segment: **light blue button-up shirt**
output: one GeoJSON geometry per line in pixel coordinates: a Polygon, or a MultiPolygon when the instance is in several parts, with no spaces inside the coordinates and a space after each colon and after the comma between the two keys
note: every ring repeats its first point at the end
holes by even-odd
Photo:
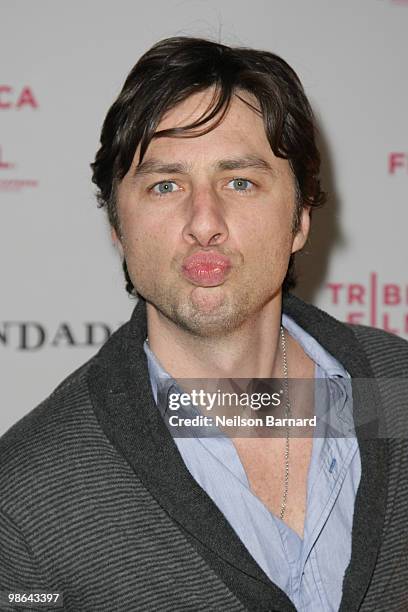
{"type": "MultiPolygon", "coordinates": [[[[357,440],[354,436],[342,437],[314,437],[307,482],[307,499],[303,539],[277,516],[271,513],[257,496],[251,491],[248,478],[230,437],[213,437],[182,437],[174,439],[180,453],[191,474],[219,508],[250,553],[271,580],[283,590],[301,612],[333,612],[338,610],[341,601],[343,577],[351,556],[351,535],[355,498],[361,476],[361,463],[357,440]]],[[[337,431],[349,431],[353,424],[350,376],[340,363],[288,316],[282,314],[282,324],[315,363],[315,379],[324,379],[324,385],[319,384],[316,399],[316,413],[322,415],[324,421],[337,431]]],[[[143,347],[147,356],[151,385],[156,404],[158,395],[167,394],[176,382],[164,370],[146,341],[143,347]]]]}

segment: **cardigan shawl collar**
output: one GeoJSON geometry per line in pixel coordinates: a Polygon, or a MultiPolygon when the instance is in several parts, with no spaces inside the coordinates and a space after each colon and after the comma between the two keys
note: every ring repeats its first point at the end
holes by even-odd
{"type": "MultiPolygon", "coordinates": [[[[216,505],[190,474],[156,407],[151,389],[143,343],[147,334],[146,309],[144,300],[140,300],[134,310],[131,320],[117,331],[100,350],[88,374],[88,382],[95,414],[106,435],[126,460],[157,502],[180,527],[187,537],[234,593],[237,570],[243,587],[241,591],[235,593],[249,609],[264,610],[295,611],[294,606],[284,592],[271,582],[249,553],[216,505]],[[211,563],[215,559],[221,563],[211,563]]],[[[386,505],[388,466],[385,440],[375,439],[360,427],[357,432],[362,468],[361,480],[356,498],[353,523],[351,559],[344,577],[340,612],[352,612],[358,609],[368,588],[374,569],[380,545],[386,505]]],[[[289,294],[283,297],[283,311],[291,317],[343,365],[353,378],[372,378],[373,374],[365,355],[351,328],[318,309],[289,294]]],[[[362,397],[360,386],[356,390],[353,384],[353,411],[358,417],[370,406],[381,410],[380,397],[371,384],[362,397]]]]}

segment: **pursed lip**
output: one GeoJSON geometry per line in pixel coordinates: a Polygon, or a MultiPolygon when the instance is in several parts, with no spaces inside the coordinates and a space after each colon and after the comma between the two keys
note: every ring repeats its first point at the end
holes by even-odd
{"type": "Polygon", "coordinates": [[[222,254],[212,251],[201,251],[190,256],[184,260],[182,267],[183,274],[191,283],[207,287],[219,285],[225,280],[232,266],[230,259],[222,254]]]}

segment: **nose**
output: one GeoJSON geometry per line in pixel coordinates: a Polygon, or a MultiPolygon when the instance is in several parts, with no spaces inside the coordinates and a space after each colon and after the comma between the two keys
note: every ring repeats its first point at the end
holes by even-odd
{"type": "Polygon", "coordinates": [[[190,244],[198,244],[203,247],[219,245],[225,242],[228,237],[228,228],[225,217],[225,211],[221,200],[211,188],[202,188],[195,190],[192,194],[188,204],[188,219],[183,229],[183,238],[190,244]]]}

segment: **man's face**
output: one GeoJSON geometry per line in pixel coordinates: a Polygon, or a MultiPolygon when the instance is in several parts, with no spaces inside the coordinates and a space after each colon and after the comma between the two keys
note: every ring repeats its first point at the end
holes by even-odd
{"type": "MultiPolygon", "coordinates": [[[[309,227],[309,211],[303,210],[299,231],[293,236],[292,226],[295,208],[295,182],[288,161],[275,157],[266,137],[262,118],[234,95],[230,108],[220,125],[203,136],[189,138],[160,137],[151,141],[142,163],[145,169],[138,169],[139,149],[135,153],[133,164],[117,188],[117,201],[120,229],[119,239],[132,281],[138,293],[147,300],[148,309],[201,337],[219,336],[237,329],[273,300],[278,300],[291,253],[303,247],[309,227]]],[[[190,97],[165,115],[157,130],[187,125],[199,117],[207,109],[213,90],[206,90],[190,97]]],[[[254,104],[255,100],[243,91],[242,96],[254,104]]]]}

